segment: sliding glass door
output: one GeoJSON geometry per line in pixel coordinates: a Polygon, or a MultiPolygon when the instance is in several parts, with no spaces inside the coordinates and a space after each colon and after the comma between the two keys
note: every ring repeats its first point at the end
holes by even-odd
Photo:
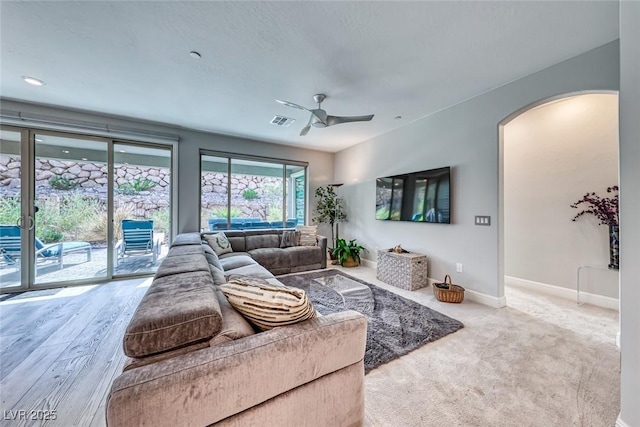
{"type": "Polygon", "coordinates": [[[172,145],[115,141],[108,138],[0,126],[0,269],[0,292],[83,284],[119,277],[153,273],[166,253],[171,237],[172,189],[172,145]]]}

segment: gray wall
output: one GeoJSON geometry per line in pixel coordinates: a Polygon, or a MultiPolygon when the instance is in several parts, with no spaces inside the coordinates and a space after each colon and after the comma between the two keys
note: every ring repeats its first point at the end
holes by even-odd
{"type": "Polygon", "coordinates": [[[330,153],[304,149],[221,135],[185,129],[168,125],[130,120],[121,118],[54,107],[37,105],[2,99],[0,105],[2,109],[26,113],[52,116],[68,120],[81,120],[89,122],[129,128],[149,132],[174,134],[180,137],[177,150],[178,160],[178,212],[177,233],[199,230],[199,196],[200,178],[199,173],[200,165],[199,150],[204,149],[290,160],[304,161],[309,163],[309,200],[310,204],[308,218],[314,205],[313,193],[317,187],[332,182],[334,174],[334,155],[330,153]]]}
{"type": "Polygon", "coordinates": [[[632,2],[622,1],[620,5],[621,25],[620,47],[621,63],[620,115],[620,144],[621,222],[620,259],[621,350],[621,402],[620,427],[624,426],[633,427],[640,426],[640,214],[640,138],[640,43],[640,2],[632,2]]]}
{"type": "Polygon", "coordinates": [[[371,251],[364,257],[375,260],[377,250],[401,244],[408,250],[427,254],[429,258],[429,278],[443,279],[446,273],[452,274],[454,282],[493,298],[501,298],[503,290],[499,278],[502,267],[499,261],[498,243],[499,173],[498,124],[514,112],[536,101],[567,93],[588,90],[619,90],[619,45],[616,41],[506,85],[336,154],[336,181],[346,183],[341,189],[341,196],[347,199],[349,220],[342,228],[344,236],[357,239],[371,251]],[[376,177],[433,168],[452,165],[452,224],[396,223],[374,220],[375,205],[374,198],[376,177]],[[492,226],[474,226],[474,215],[491,215],[492,226]],[[464,274],[455,273],[456,261],[464,264],[464,274]]]}
{"type": "Polygon", "coordinates": [[[581,291],[618,298],[618,273],[606,269],[609,259],[608,226],[600,226],[596,216],[586,215],[574,222],[570,221],[579,211],[569,206],[590,191],[606,197],[606,188],[618,184],[619,141],[618,130],[618,94],[586,94],[547,103],[525,112],[508,123],[504,128],[504,254],[505,276],[576,290],[576,272],[579,265],[601,266],[605,269],[585,269],[581,274],[581,291]]]}

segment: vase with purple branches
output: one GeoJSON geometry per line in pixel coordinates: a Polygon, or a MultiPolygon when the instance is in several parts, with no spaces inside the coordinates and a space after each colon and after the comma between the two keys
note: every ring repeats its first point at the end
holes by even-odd
{"type": "Polygon", "coordinates": [[[602,197],[593,192],[585,194],[580,200],[570,205],[574,209],[583,209],[573,217],[572,221],[575,221],[582,216],[588,214],[595,216],[599,221],[599,225],[607,225],[609,229],[609,253],[610,257],[609,268],[619,270],[619,203],[618,186],[607,187],[608,196],[602,197]]]}

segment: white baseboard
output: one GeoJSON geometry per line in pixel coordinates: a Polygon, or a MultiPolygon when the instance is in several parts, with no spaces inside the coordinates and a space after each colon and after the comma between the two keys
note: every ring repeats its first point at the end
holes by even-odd
{"type": "Polygon", "coordinates": [[[625,422],[621,420],[620,415],[618,415],[615,425],[615,427],[630,427],[625,422]]]}
{"type": "MultiPolygon", "coordinates": [[[[501,308],[506,306],[506,298],[503,296],[499,298],[484,294],[473,290],[465,289],[465,299],[471,301],[472,301],[495,308],[501,308]]],[[[375,269],[377,269],[377,262],[370,260],[362,258],[362,265],[368,267],[375,269]]],[[[442,281],[437,279],[428,278],[428,286],[431,291],[432,288],[432,283],[442,281]]]]}
{"type": "MultiPolygon", "coordinates": [[[[536,292],[572,300],[577,301],[577,292],[576,290],[519,278],[511,276],[505,276],[505,284],[532,290],[536,292]]],[[[608,297],[586,292],[580,292],[580,302],[589,304],[605,308],[619,310],[619,300],[616,298],[608,297]]]]}
{"type": "Polygon", "coordinates": [[[361,258],[362,265],[366,266],[367,267],[373,268],[377,270],[377,262],[363,258],[361,258]]]}
{"type": "Polygon", "coordinates": [[[472,290],[466,289],[465,292],[465,299],[472,301],[495,308],[501,308],[506,307],[506,300],[505,296],[500,297],[496,297],[472,290]]]}

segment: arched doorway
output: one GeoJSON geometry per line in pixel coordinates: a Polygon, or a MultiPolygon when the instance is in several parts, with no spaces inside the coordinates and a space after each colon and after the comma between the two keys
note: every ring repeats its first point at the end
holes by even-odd
{"type": "MultiPolygon", "coordinates": [[[[575,298],[577,281],[576,273],[579,266],[607,266],[607,227],[598,227],[595,219],[586,217],[573,224],[570,219],[578,212],[569,206],[587,192],[606,193],[606,188],[618,182],[617,92],[594,91],[566,94],[538,101],[515,112],[499,123],[499,292],[504,295],[505,279],[533,289],[560,296],[575,298]]],[[[617,277],[598,269],[588,270],[588,282],[612,282],[595,289],[594,304],[617,306],[617,277]]]]}

